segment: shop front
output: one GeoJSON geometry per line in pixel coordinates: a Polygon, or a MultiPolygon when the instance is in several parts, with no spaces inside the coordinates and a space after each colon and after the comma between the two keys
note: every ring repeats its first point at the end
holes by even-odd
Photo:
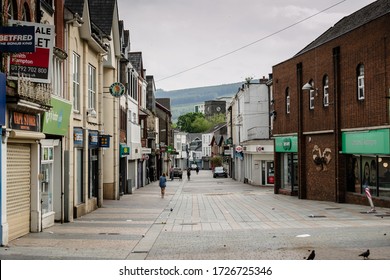
{"type": "Polygon", "coordinates": [[[44,113],[42,124],[42,132],[45,133],[46,138],[40,141],[41,147],[40,159],[41,171],[40,191],[42,216],[41,217],[42,228],[53,226],[55,221],[64,222],[64,175],[63,156],[64,152],[63,147],[63,139],[65,135],[67,135],[71,110],[72,106],[69,102],[58,98],[52,97],[51,102],[52,107],[50,111],[44,113]]]}
{"type": "Polygon", "coordinates": [[[342,153],[347,155],[347,192],[360,194],[364,194],[365,189],[369,188],[371,195],[380,199],[383,198],[390,199],[390,129],[378,129],[374,130],[346,132],[342,132],[342,153]]]}
{"type": "Polygon", "coordinates": [[[276,173],[278,178],[276,178],[278,182],[275,186],[275,193],[283,193],[293,195],[297,195],[298,193],[298,140],[297,136],[286,136],[284,137],[275,137],[275,155],[277,166],[276,165],[277,171],[276,173]]]}
{"type": "Polygon", "coordinates": [[[244,181],[254,185],[270,186],[274,186],[274,150],[273,143],[262,141],[264,142],[249,144],[245,145],[243,153],[244,153],[245,177],[244,181]]]}
{"type": "Polygon", "coordinates": [[[6,181],[6,190],[4,198],[6,202],[6,219],[2,221],[2,226],[4,237],[4,243],[22,236],[30,232],[37,232],[41,230],[41,212],[40,195],[38,191],[40,179],[38,175],[40,173],[39,166],[39,141],[46,137],[41,131],[39,123],[40,118],[39,113],[29,113],[16,110],[9,110],[8,114],[9,120],[9,127],[6,131],[3,144],[6,151],[6,160],[7,164],[2,169],[2,176],[5,175],[6,181]]]}

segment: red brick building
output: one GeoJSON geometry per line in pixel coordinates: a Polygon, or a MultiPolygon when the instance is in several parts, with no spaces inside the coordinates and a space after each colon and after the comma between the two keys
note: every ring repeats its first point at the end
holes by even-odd
{"type": "Polygon", "coordinates": [[[274,117],[273,135],[275,139],[275,192],[296,195],[300,198],[305,199],[367,204],[364,189],[369,187],[376,206],[390,207],[390,26],[390,0],[379,0],[342,19],[292,58],[273,67],[273,106],[276,113],[274,117]]]}

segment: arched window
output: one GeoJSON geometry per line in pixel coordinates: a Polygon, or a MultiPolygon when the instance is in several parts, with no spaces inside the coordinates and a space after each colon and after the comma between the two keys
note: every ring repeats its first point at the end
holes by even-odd
{"type": "Polygon", "coordinates": [[[17,4],[15,0],[13,0],[8,2],[7,13],[7,15],[8,19],[17,20],[18,15],[17,10],[17,4]]]}
{"type": "Polygon", "coordinates": [[[365,98],[365,94],[364,77],[364,66],[363,64],[359,64],[357,68],[357,94],[358,100],[364,100],[365,98]]]}
{"type": "Polygon", "coordinates": [[[309,91],[309,108],[310,110],[314,110],[314,105],[315,91],[316,93],[315,89],[314,82],[313,80],[310,80],[309,84],[311,85],[311,89],[309,91]]]}
{"type": "Polygon", "coordinates": [[[329,105],[329,82],[328,77],[326,74],[323,78],[323,105],[324,107],[328,107],[329,105]]]}
{"type": "Polygon", "coordinates": [[[26,2],[23,6],[22,13],[22,19],[20,20],[30,22],[31,20],[30,10],[28,5],[26,2]]]}
{"type": "Polygon", "coordinates": [[[287,86],[285,94],[286,110],[286,114],[289,114],[290,112],[290,91],[288,87],[287,86]]]}

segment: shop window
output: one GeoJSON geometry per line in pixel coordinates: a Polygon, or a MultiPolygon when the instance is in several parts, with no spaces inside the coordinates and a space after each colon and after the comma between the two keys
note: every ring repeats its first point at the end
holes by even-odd
{"type": "Polygon", "coordinates": [[[53,169],[54,151],[54,147],[42,147],[41,158],[41,188],[40,190],[42,215],[53,211],[53,169]]]}
{"type": "Polygon", "coordinates": [[[364,194],[364,189],[368,187],[372,196],[377,196],[383,198],[390,198],[390,157],[364,156],[355,155],[350,157],[348,161],[347,174],[347,191],[357,193],[364,194]]]}

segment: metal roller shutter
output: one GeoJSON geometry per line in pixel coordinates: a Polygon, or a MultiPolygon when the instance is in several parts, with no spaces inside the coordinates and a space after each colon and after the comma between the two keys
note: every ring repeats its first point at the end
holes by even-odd
{"type": "Polygon", "coordinates": [[[9,143],[7,149],[7,219],[9,227],[9,241],[10,241],[26,234],[30,232],[30,180],[31,174],[30,149],[30,145],[9,143]]]}

